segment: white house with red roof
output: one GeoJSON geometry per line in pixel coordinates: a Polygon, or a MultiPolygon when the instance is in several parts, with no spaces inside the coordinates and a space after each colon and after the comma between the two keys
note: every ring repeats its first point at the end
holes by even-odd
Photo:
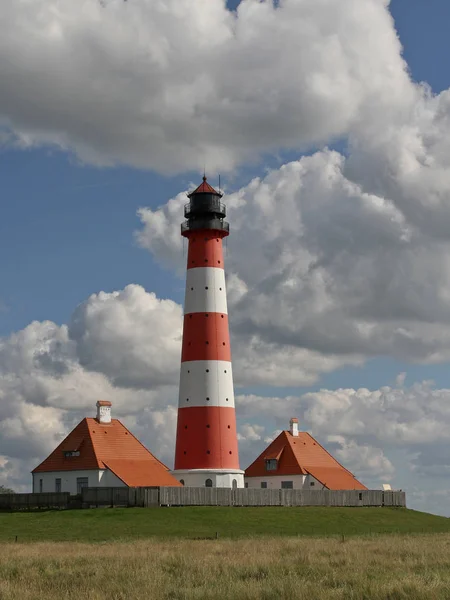
{"type": "Polygon", "coordinates": [[[118,420],[111,418],[111,401],[97,401],[97,418],[84,418],[49,456],[32,471],[33,483],[33,492],[68,492],[72,494],[80,493],[83,487],[119,487],[182,486],[170,473],[169,469],[161,462],[118,420]]]}
{"type": "Polygon", "coordinates": [[[348,490],[364,490],[368,489],[350,472],[346,469],[335,459],[309,434],[298,430],[298,419],[292,418],[290,422],[290,430],[282,431],[278,436],[245,471],[245,487],[252,488],[287,489],[311,489],[348,490]]]}

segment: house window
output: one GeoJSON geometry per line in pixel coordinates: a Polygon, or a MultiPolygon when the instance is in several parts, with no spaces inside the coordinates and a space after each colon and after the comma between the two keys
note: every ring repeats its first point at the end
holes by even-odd
{"type": "Polygon", "coordinates": [[[362,493],[359,493],[359,500],[362,501],[363,497],[362,493]]]}
{"type": "Polygon", "coordinates": [[[232,488],[235,489],[237,488],[237,480],[235,479],[233,479],[232,484],[232,488]]]}
{"type": "Polygon", "coordinates": [[[40,479],[39,482],[39,493],[42,493],[43,491],[43,479],[40,479]]]}
{"type": "Polygon", "coordinates": [[[56,478],[55,481],[55,492],[60,493],[62,490],[61,482],[61,478],[56,478]]]}
{"type": "Polygon", "coordinates": [[[77,494],[81,494],[83,488],[89,487],[88,486],[88,477],[81,477],[77,478],[77,494]]]}
{"type": "Polygon", "coordinates": [[[277,470],[277,459],[267,459],[266,462],[266,470],[268,471],[272,471],[277,470]]]}
{"type": "Polygon", "coordinates": [[[261,482],[261,489],[267,489],[267,482],[261,482]]]}
{"type": "Polygon", "coordinates": [[[311,481],[310,484],[311,487],[315,485],[315,482],[313,481],[311,481]]]}
{"type": "Polygon", "coordinates": [[[293,481],[282,481],[281,484],[281,488],[284,489],[293,489],[293,481]]]}
{"type": "Polygon", "coordinates": [[[80,451],[64,451],[64,456],[65,458],[76,457],[80,456],[80,451]]]}
{"type": "Polygon", "coordinates": [[[248,482],[245,482],[245,488],[248,488],[249,486],[248,482]]]}
{"type": "Polygon", "coordinates": [[[205,487],[213,487],[213,483],[211,479],[207,478],[209,479],[206,479],[205,483],[205,487]]]}

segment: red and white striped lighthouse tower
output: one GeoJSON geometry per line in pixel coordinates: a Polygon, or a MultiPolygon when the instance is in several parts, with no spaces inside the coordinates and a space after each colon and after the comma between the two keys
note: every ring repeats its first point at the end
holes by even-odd
{"type": "Polygon", "coordinates": [[[244,487],[244,471],[240,470],[239,461],[227,305],[222,240],[229,235],[229,224],[225,221],[226,209],[221,200],[222,195],[209,185],[204,176],[202,184],[188,196],[190,201],[185,207],[186,220],[181,227],[181,235],[188,239],[188,249],[184,320],[175,460],[173,475],[186,486],[197,487],[244,487]]]}

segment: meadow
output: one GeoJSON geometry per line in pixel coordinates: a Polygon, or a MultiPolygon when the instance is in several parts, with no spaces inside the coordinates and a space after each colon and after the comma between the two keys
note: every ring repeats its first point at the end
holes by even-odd
{"type": "Polygon", "coordinates": [[[0,599],[5,600],[104,600],[281,600],[426,600],[448,599],[450,595],[450,534],[422,534],[413,536],[388,535],[345,538],[283,538],[265,537],[236,540],[164,540],[152,539],[111,543],[55,543],[43,542],[27,544],[13,543],[3,544],[0,556],[0,599]]]}
{"type": "Polygon", "coordinates": [[[450,533],[450,519],[401,508],[273,507],[240,508],[230,507],[174,507],[170,508],[112,508],[77,510],[22,512],[14,513],[0,512],[0,542],[14,541],[17,537],[18,542],[45,541],[101,542],[106,541],[123,541],[153,538],[191,539],[202,538],[230,538],[235,539],[248,537],[313,536],[366,535],[388,533],[450,533]]]}

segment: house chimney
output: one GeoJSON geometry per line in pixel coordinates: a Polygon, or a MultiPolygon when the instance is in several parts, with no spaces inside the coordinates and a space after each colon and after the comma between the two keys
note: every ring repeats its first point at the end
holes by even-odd
{"type": "Polygon", "coordinates": [[[104,401],[100,400],[96,402],[97,410],[97,418],[96,416],[98,422],[103,424],[107,424],[111,423],[111,409],[112,403],[109,401],[104,401]]]}
{"type": "Polygon", "coordinates": [[[290,421],[290,432],[292,436],[297,437],[298,437],[298,419],[296,418],[291,418],[290,421]]]}

